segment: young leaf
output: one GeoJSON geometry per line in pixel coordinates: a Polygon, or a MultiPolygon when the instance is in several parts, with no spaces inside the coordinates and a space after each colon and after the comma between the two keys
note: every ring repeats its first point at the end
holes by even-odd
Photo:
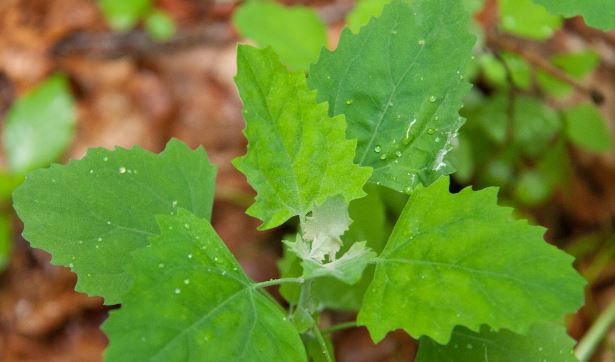
{"type": "Polygon", "coordinates": [[[439,343],[447,343],[454,327],[460,325],[476,331],[483,323],[495,329],[506,328],[517,333],[525,333],[531,325],[543,321],[560,320],[565,313],[573,312],[582,305],[584,281],[571,266],[572,258],[543,241],[544,228],[528,225],[526,221],[513,219],[510,208],[497,206],[497,189],[490,188],[475,192],[467,188],[456,194],[450,194],[448,179],[444,178],[429,187],[417,190],[410,199],[398,221],[379,259],[374,278],[366,294],[358,318],[358,324],[367,326],[373,339],[379,342],[389,331],[402,328],[414,337],[428,336],[439,343]]]}
{"type": "Polygon", "coordinates": [[[348,14],[347,19],[347,26],[353,33],[358,33],[361,28],[370,22],[371,18],[380,16],[381,13],[384,6],[391,2],[388,0],[360,0],[356,2],[356,3],[352,11],[348,14]]]}
{"type": "Polygon", "coordinates": [[[564,116],[566,123],[566,133],[569,139],[576,145],[587,150],[595,152],[607,152],[612,148],[613,142],[610,129],[606,125],[606,121],[601,114],[599,110],[589,103],[576,106],[566,110],[564,116]]]}
{"type": "Polygon", "coordinates": [[[444,158],[451,148],[451,144],[464,120],[457,115],[462,99],[470,87],[463,77],[466,65],[469,61],[474,40],[467,30],[469,17],[460,1],[436,0],[417,0],[409,4],[401,0],[395,0],[384,8],[380,18],[374,19],[356,35],[347,30],[342,33],[337,49],[333,52],[324,51],[318,63],[311,67],[309,85],[318,91],[319,99],[329,101],[331,115],[344,114],[348,121],[348,136],[358,140],[356,160],[359,164],[374,167],[374,172],[370,181],[407,193],[418,183],[429,184],[442,175],[453,171],[444,158]]]}
{"type": "Polygon", "coordinates": [[[130,262],[130,252],[147,244],[147,238],[158,230],[153,215],[174,213],[180,206],[201,217],[210,218],[214,192],[216,168],[210,164],[203,149],[191,150],[179,141],[171,140],[163,152],[157,155],[136,147],[130,150],[118,148],[113,151],[98,148],[90,150],[84,159],[71,162],[68,166],[53,165],[49,168],[32,172],[14,193],[14,206],[24,225],[23,235],[33,246],[51,252],[53,264],[68,266],[79,275],[76,290],[93,295],[104,296],[106,305],[120,303],[123,295],[131,287],[132,277],[124,269],[130,262]]]}
{"type": "Polygon", "coordinates": [[[567,17],[573,17],[579,15],[583,16],[586,23],[591,26],[601,29],[605,31],[615,28],[615,3],[611,0],[588,0],[584,1],[572,0],[534,0],[535,2],[544,6],[550,13],[560,15],[567,17]]]}
{"type": "Polygon", "coordinates": [[[294,69],[307,69],[311,63],[317,60],[321,48],[326,45],[327,35],[325,26],[313,9],[301,6],[288,7],[272,2],[249,1],[241,6],[234,14],[233,21],[242,36],[252,39],[260,46],[264,47],[271,46],[280,57],[283,63],[294,69]]]}
{"type": "Polygon", "coordinates": [[[111,312],[110,319],[102,326],[111,341],[104,358],[109,361],[131,360],[150,361],[306,361],[305,350],[297,332],[280,307],[267,295],[255,288],[254,284],[244,273],[238,263],[208,222],[180,209],[176,216],[162,216],[158,218],[161,235],[151,238],[151,246],[134,251],[130,270],[135,277],[134,286],[125,297],[120,310],[111,312]]]}
{"type": "Polygon", "coordinates": [[[313,258],[310,254],[310,250],[304,240],[299,239],[294,242],[286,242],[290,250],[296,254],[302,260],[303,270],[303,276],[307,279],[322,277],[332,277],[350,285],[357,283],[361,277],[365,267],[378,255],[365,246],[366,242],[358,242],[351,245],[348,251],[345,252],[342,257],[336,260],[328,262],[322,262],[321,260],[313,258]]]}
{"type": "Polygon", "coordinates": [[[456,328],[448,345],[444,346],[438,344],[427,337],[421,338],[416,362],[468,362],[489,361],[508,362],[531,361],[547,361],[570,362],[578,361],[573,353],[574,340],[567,335],[564,327],[550,323],[543,323],[532,326],[526,336],[519,335],[506,330],[502,330],[498,332],[490,331],[488,327],[483,326],[478,334],[463,327],[456,328]]]}
{"type": "Polygon", "coordinates": [[[327,115],[327,105],[323,103],[317,104],[315,92],[308,90],[303,72],[288,72],[271,49],[260,50],[247,46],[238,46],[238,72],[236,80],[244,106],[244,115],[247,124],[245,132],[249,142],[247,155],[233,161],[235,166],[247,176],[249,182],[257,191],[256,202],[246,212],[264,221],[260,228],[265,229],[277,226],[294,216],[306,214],[329,198],[340,195],[348,202],[364,195],[362,188],[372,172],[369,168],[363,168],[353,163],[356,142],[345,139],[345,124],[343,116],[331,118],[327,115]]]}
{"type": "Polygon", "coordinates": [[[309,258],[320,261],[328,256],[330,260],[334,260],[342,244],[341,236],[345,233],[352,221],[349,217],[348,212],[348,204],[340,197],[335,197],[327,200],[321,205],[316,206],[313,210],[311,215],[306,218],[304,229],[304,239],[311,242],[311,246],[308,252],[309,258]]]}
{"type": "Polygon", "coordinates": [[[9,165],[13,173],[24,174],[34,169],[46,166],[60,157],[72,140],[74,134],[75,118],[74,102],[71,95],[67,79],[63,75],[56,74],[46,80],[14,104],[8,113],[3,136],[4,147],[8,158],[9,165]]]}
{"type": "Polygon", "coordinates": [[[145,20],[145,27],[150,36],[159,41],[164,41],[172,38],[176,30],[174,21],[169,14],[161,10],[157,10],[149,13],[145,20]]]}

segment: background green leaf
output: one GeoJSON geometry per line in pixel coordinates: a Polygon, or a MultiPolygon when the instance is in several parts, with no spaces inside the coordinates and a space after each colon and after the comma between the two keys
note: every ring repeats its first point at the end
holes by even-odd
{"type": "Polygon", "coordinates": [[[152,0],[98,0],[98,3],[111,27],[115,30],[122,31],[126,31],[131,29],[151,10],[152,4],[152,0]]]}
{"type": "Polygon", "coordinates": [[[510,33],[524,37],[540,40],[547,39],[551,37],[555,31],[561,27],[562,21],[561,17],[557,16],[551,15],[541,6],[534,3],[533,0],[498,0],[500,12],[502,29],[510,33]]]}
{"type": "Polygon", "coordinates": [[[301,6],[288,7],[271,2],[262,1],[248,1],[237,10],[233,17],[233,21],[242,36],[253,40],[261,47],[271,46],[279,56],[283,63],[294,69],[307,69],[311,63],[317,60],[321,49],[327,42],[327,35],[325,26],[313,9],[301,6]]]}
{"type": "Polygon", "coordinates": [[[544,228],[528,225],[526,221],[513,219],[511,209],[497,206],[497,189],[491,188],[475,192],[467,188],[456,194],[448,193],[448,179],[444,178],[429,187],[414,192],[398,221],[379,259],[374,278],[366,294],[358,318],[358,324],[367,326],[374,341],[378,342],[390,331],[402,328],[414,337],[428,336],[439,343],[447,343],[455,326],[462,325],[476,331],[483,323],[495,329],[506,328],[517,333],[524,333],[536,322],[562,320],[564,314],[573,312],[582,305],[584,281],[571,266],[573,258],[543,241],[544,228]]]}
{"type": "Polygon", "coordinates": [[[3,142],[11,172],[24,174],[34,169],[46,166],[61,156],[70,144],[73,138],[76,119],[74,103],[69,87],[68,81],[63,75],[57,74],[50,77],[30,92],[16,101],[8,112],[3,135],[3,142]]]}
{"type": "Polygon", "coordinates": [[[571,142],[584,149],[595,152],[606,152],[612,149],[613,143],[611,130],[606,126],[607,122],[603,117],[599,110],[591,104],[585,103],[568,109],[564,111],[564,118],[566,122],[566,133],[571,142]]]}
{"type": "Polygon", "coordinates": [[[253,283],[244,273],[236,260],[208,222],[180,209],[176,216],[163,216],[158,218],[161,235],[151,238],[151,246],[135,251],[130,269],[135,278],[134,287],[126,296],[120,310],[111,312],[110,319],[102,326],[111,341],[105,353],[105,361],[245,361],[306,361],[305,351],[299,335],[280,307],[272,298],[254,287],[253,283]]]}
{"type": "Polygon", "coordinates": [[[605,31],[615,28],[615,3],[611,0],[585,0],[581,1],[575,0],[534,0],[535,2],[544,6],[552,14],[562,15],[566,17],[583,16],[586,23],[591,26],[596,27],[605,31]]]}
{"type": "Polygon", "coordinates": [[[175,31],[175,24],[172,18],[166,12],[159,10],[150,12],[145,19],[145,27],[149,34],[155,39],[161,41],[168,40],[174,35],[175,31]]]}
{"type": "Polygon", "coordinates": [[[240,46],[238,50],[238,72],[236,81],[244,106],[244,116],[247,124],[245,133],[249,141],[247,154],[234,161],[235,166],[247,176],[249,183],[257,190],[256,202],[246,212],[264,221],[260,229],[276,227],[295,215],[305,215],[330,197],[341,195],[348,202],[364,195],[362,188],[371,173],[371,169],[360,167],[353,162],[356,142],[345,139],[345,124],[343,116],[329,118],[326,103],[317,104],[315,92],[308,90],[304,74],[300,72],[288,72],[271,49],[260,50],[247,46],[240,46]]]}
{"type": "Polygon", "coordinates": [[[484,325],[479,332],[473,332],[463,327],[456,328],[448,345],[444,346],[438,344],[427,337],[421,338],[416,362],[508,362],[531,361],[547,361],[570,362],[578,361],[573,353],[574,340],[567,335],[564,327],[549,323],[545,323],[532,326],[526,336],[519,335],[505,330],[494,332],[484,325]]]}
{"type": "Polygon", "coordinates": [[[465,11],[462,3],[442,0],[418,0],[408,4],[400,0],[396,0],[385,7],[380,18],[374,19],[356,35],[347,29],[342,33],[337,49],[333,52],[324,51],[318,63],[311,67],[309,85],[318,91],[319,99],[328,101],[331,115],[345,114],[348,124],[348,136],[358,140],[356,160],[362,165],[374,167],[374,173],[370,181],[407,193],[418,183],[430,184],[441,175],[451,173],[452,169],[444,159],[463,121],[458,114],[462,98],[470,87],[463,77],[474,40],[467,30],[469,16],[465,11]]]}
{"type": "Polygon", "coordinates": [[[76,290],[93,295],[104,296],[106,305],[120,303],[122,296],[132,285],[132,277],[124,268],[131,262],[130,252],[147,244],[147,238],[159,229],[153,215],[174,213],[180,206],[204,218],[210,218],[214,193],[216,168],[209,164],[205,151],[201,148],[193,151],[179,141],[171,140],[164,151],[157,155],[136,147],[130,150],[118,148],[113,151],[102,149],[91,149],[85,158],[65,166],[53,165],[49,168],[32,172],[14,193],[14,207],[24,224],[23,236],[34,247],[44,249],[52,254],[52,263],[69,267],[79,275],[76,290]]]}

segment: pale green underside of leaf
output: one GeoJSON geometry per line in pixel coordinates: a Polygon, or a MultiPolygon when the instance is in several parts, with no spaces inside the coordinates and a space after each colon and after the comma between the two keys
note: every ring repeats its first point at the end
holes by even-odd
{"type": "Polygon", "coordinates": [[[329,198],[340,195],[348,202],[364,195],[362,188],[371,174],[371,170],[354,164],[356,141],[345,140],[345,124],[343,116],[331,118],[327,115],[327,103],[316,104],[316,93],[307,89],[305,78],[302,72],[288,72],[270,48],[261,50],[246,46],[238,46],[238,72],[236,81],[244,106],[244,115],[247,124],[245,132],[249,142],[247,155],[233,161],[235,166],[246,175],[249,182],[257,192],[256,202],[246,212],[264,221],[261,230],[278,226],[293,216],[306,214],[329,198]]]}
{"type": "Polygon", "coordinates": [[[8,113],[3,133],[3,142],[9,165],[13,173],[23,174],[40,167],[44,167],[59,158],[72,141],[76,119],[73,100],[66,77],[58,74],[51,77],[39,85],[29,93],[15,102],[8,113]]]}
{"type": "Polygon", "coordinates": [[[581,1],[577,0],[533,0],[545,7],[550,13],[558,15],[562,15],[566,17],[583,16],[586,23],[589,25],[606,31],[615,28],[615,2],[611,0],[585,0],[581,1]]]}
{"type": "Polygon", "coordinates": [[[23,237],[34,247],[40,248],[52,254],[54,264],[68,266],[79,275],[76,290],[86,293],[104,297],[106,305],[120,303],[123,294],[130,288],[132,281],[125,268],[130,261],[130,252],[147,244],[147,238],[159,229],[153,215],[174,213],[178,206],[187,209],[201,217],[210,218],[214,192],[216,168],[210,164],[203,149],[191,150],[179,141],[171,140],[164,151],[157,155],[136,147],[130,150],[119,148],[111,151],[99,148],[90,150],[84,159],[70,162],[67,166],[53,165],[49,168],[32,172],[14,194],[14,206],[24,225],[23,237]]]}
{"type": "Polygon", "coordinates": [[[543,321],[561,320],[565,313],[572,313],[583,304],[583,287],[585,282],[571,266],[573,258],[543,241],[544,229],[513,218],[510,209],[497,206],[497,189],[491,188],[475,192],[467,188],[456,194],[448,193],[449,179],[444,178],[429,187],[416,190],[404,209],[382,254],[358,317],[358,324],[367,326],[374,340],[379,341],[390,331],[401,328],[416,338],[427,336],[442,344],[447,343],[455,326],[462,325],[476,332],[483,323],[495,329],[506,328],[517,333],[525,333],[531,325],[543,321]]]}
{"type": "Polygon", "coordinates": [[[451,173],[453,169],[446,161],[445,157],[463,121],[458,114],[463,97],[470,87],[463,77],[466,65],[470,58],[474,39],[468,32],[468,16],[464,10],[462,2],[449,0],[417,0],[410,4],[397,0],[385,7],[380,18],[375,18],[356,35],[347,30],[342,33],[337,49],[332,52],[324,50],[318,63],[312,66],[308,82],[310,87],[318,91],[319,100],[328,100],[331,115],[345,114],[348,123],[347,136],[358,139],[356,162],[375,169],[370,181],[404,192],[411,191],[418,183],[429,184],[442,175],[451,173]]]}
{"type": "Polygon", "coordinates": [[[313,9],[301,6],[288,7],[272,2],[249,1],[240,7],[233,16],[233,21],[242,36],[252,39],[261,47],[271,46],[280,57],[283,63],[294,69],[306,69],[317,60],[321,48],[326,45],[327,35],[325,26],[313,9]]]}
{"type": "Polygon", "coordinates": [[[542,361],[573,362],[579,360],[573,355],[574,340],[567,335],[564,327],[549,323],[545,323],[532,326],[526,336],[519,335],[505,330],[494,332],[490,331],[488,327],[483,326],[478,334],[462,327],[456,328],[448,345],[444,346],[438,344],[426,337],[421,339],[416,362],[501,362],[542,361]]]}
{"type": "Polygon", "coordinates": [[[298,333],[274,300],[263,292],[255,288],[253,282],[244,274],[239,264],[207,221],[181,209],[175,216],[162,216],[157,218],[162,235],[151,238],[151,246],[133,252],[134,261],[130,268],[135,278],[134,287],[125,297],[120,310],[111,312],[110,319],[102,326],[111,342],[105,353],[105,361],[116,361],[306,361],[305,351],[298,333]]]}

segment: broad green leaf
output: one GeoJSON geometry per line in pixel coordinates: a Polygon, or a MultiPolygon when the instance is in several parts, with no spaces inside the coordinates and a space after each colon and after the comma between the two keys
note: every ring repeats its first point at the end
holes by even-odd
{"type": "Polygon", "coordinates": [[[166,12],[159,10],[150,12],[145,19],[145,27],[149,34],[155,39],[159,41],[163,41],[172,38],[175,32],[175,24],[173,19],[166,12]]]}
{"type": "Polygon", "coordinates": [[[551,15],[541,6],[536,4],[531,0],[498,0],[501,19],[501,25],[502,29],[510,33],[524,37],[541,40],[550,38],[556,30],[560,29],[562,22],[562,17],[551,15]]]}
{"type": "Polygon", "coordinates": [[[112,28],[119,31],[126,31],[132,29],[150,10],[152,6],[152,0],[98,0],[98,3],[102,10],[105,17],[112,28]]]}
{"type": "Polygon", "coordinates": [[[244,115],[247,124],[245,132],[249,142],[247,155],[233,161],[235,166],[246,175],[249,182],[257,192],[256,201],[246,212],[264,221],[261,229],[272,228],[297,215],[304,216],[316,206],[321,204],[331,197],[340,195],[348,202],[364,195],[362,188],[372,172],[369,168],[363,168],[353,163],[356,142],[345,139],[345,124],[343,116],[329,118],[326,103],[316,104],[316,93],[307,89],[304,73],[300,72],[288,72],[271,49],[260,50],[247,46],[238,46],[238,71],[236,81],[244,106],[244,115]]]}
{"type": "Polygon", "coordinates": [[[564,118],[566,122],[566,133],[568,138],[576,145],[584,149],[595,152],[606,152],[612,149],[613,141],[610,129],[607,127],[606,122],[599,110],[589,103],[584,103],[568,109],[564,111],[564,118]]]}
{"type": "Polygon", "coordinates": [[[124,299],[121,309],[111,312],[110,319],[102,326],[111,342],[105,353],[105,361],[116,361],[306,361],[305,350],[298,333],[283,311],[272,298],[256,288],[254,284],[241,269],[239,264],[207,221],[180,209],[176,216],[159,216],[160,236],[151,237],[151,246],[134,251],[130,270],[135,277],[134,286],[124,299]]]}
{"type": "MultiPolygon", "coordinates": [[[[382,189],[375,185],[366,185],[367,196],[350,202],[349,213],[353,221],[349,229],[342,237],[343,243],[342,252],[347,251],[355,242],[367,241],[367,246],[378,253],[382,250],[390,229],[386,219],[386,209],[381,195],[382,189]]],[[[360,280],[351,286],[333,278],[327,277],[314,280],[312,286],[312,294],[321,306],[328,308],[343,310],[356,310],[360,307],[363,296],[372,278],[374,266],[369,264],[360,280]]],[[[302,267],[300,261],[294,254],[285,248],[284,259],[278,264],[284,277],[297,277],[302,275],[302,267]]],[[[297,285],[285,284],[280,287],[281,294],[290,302],[297,303],[300,289],[297,285]]]]}
{"type": "Polygon", "coordinates": [[[575,0],[534,0],[535,2],[544,6],[550,13],[567,17],[583,16],[586,23],[589,25],[606,31],[615,28],[615,3],[611,0],[585,0],[581,1],[575,0]]]}
{"type": "Polygon", "coordinates": [[[573,353],[574,340],[567,335],[564,327],[549,323],[533,325],[526,336],[519,335],[505,330],[497,332],[492,331],[484,325],[479,333],[470,331],[466,328],[460,327],[455,329],[450,342],[445,346],[440,345],[426,337],[421,339],[416,362],[498,362],[547,361],[570,362],[578,361],[573,353]]]}
{"type": "Polygon", "coordinates": [[[303,276],[307,279],[311,279],[323,277],[331,277],[350,285],[357,283],[361,277],[364,270],[368,264],[378,255],[365,246],[366,242],[359,242],[352,244],[348,250],[338,259],[332,261],[324,262],[311,256],[309,247],[304,241],[299,238],[294,242],[286,242],[290,250],[296,254],[302,261],[303,271],[303,276]]]}
{"type": "Polygon", "coordinates": [[[132,284],[132,278],[125,268],[131,261],[129,252],[147,245],[147,238],[157,232],[158,228],[153,215],[174,213],[180,206],[204,218],[210,218],[214,192],[216,168],[209,163],[205,151],[200,148],[193,151],[179,141],[171,140],[163,152],[157,155],[136,147],[130,150],[119,148],[111,151],[99,148],[90,150],[84,159],[70,162],[67,166],[53,165],[49,168],[32,172],[14,193],[14,207],[24,224],[23,236],[34,247],[43,249],[52,254],[52,263],[69,267],[79,275],[76,290],[92,295],[104,296],[106,305],[119,303],[132,284]]]}
{"type": "Polygon", "coordinates": [[[10,254],[12,247],[12,232],[9,218],[7,214],[0,214],[0,271],[5,267],[8,262],[10,254]]]}
{"type": "Polygon", "coordinates": [[[573,258],[545,242],[543,238],[544,229],[513,218],[512,209],[497,206],[497,189],[491,187],[477,192],[467,188],[456,194],[450,194],[448,178],[443,178],[429,187],[419,189],[413,194],[398,221],[379,259],[373,280],[366,294],[358,318],[358,323],[367,327],[374,341],[379,342],[390,331],[401,328],[417,339],[425,335],[442,344],[447,343],[455,326],[464,326],[476,332],[483,323],[497,330],[504,328],[523,335],[535,323],[562,319],[565,313],[573,312],[582,305],[584,281],[572,267],[573,258]]]}
{"type": "Polygon", "coordinates": [[[7,115],[3,136],[4,147],[12,173],[24,174],[34,169],[47,166],[61,156],[73,139],[76,118],[73,99],[71,95],[67,79],[59,73],[52,76],[14,103],[7,115]]]}
{"type": "Polygon", "coordinates": [[[372,18],[380,16],[385,5],[391,2],[391,0],[358,0],[354,8],[347,16],[347,27],[354,33],[358,33],[361,28],[369,23],[372,18]]]}
{"type": "Polygon", "coordinates": [[[546,201],[552,194],[553,189],[541,173],[535,170],[530,169],[528,170],[524,170],[518,178],[514,193],[517,201],[524,205],[531,206],[536,206],[546,201]]]}
{"type": "Polygon", "coordinates": [[[512,80],[515,86],[524,90],[528,90],[531,85],[532,77],[531,67],[524,59],[512,54],[503,52],[501,55],[504,64],[491,53],[485,53],[480,55],[478,61],[482,68],[485,77],[488,82],[497,87],[506,88],[510,86],[509,81],[507,78],[507,67],[510,72],[512,80]]]}
{"type": "Polygon", "coordinates": [[[288,7],[272,2],[249,1],[241,6],[233,16],[233,21],[242,36],[253,40],[261,47],[271,46],[280,57],[283,63],[294,69],[307,69],[311,63],[317,60],[322,47],[326,46],[327,38],[326,28],[314,10],[307,7],[299,6],[288,7]]]}
{"type": "Polygon", "coordinates": [[[342,34],[337,48],[334,52],[324,51],[318,63],[312,66],[308,83],[318,91],[319,99],[328,101],[330,115],[344,114],[348,122],[347,136],[358,139],[356,162],[375,169],[370,181],[399,191],[410,192],[418,183],[429,184],[440,176],[454,171],[445,158],[463,120],[458,114],[462,99],[470,87],[464,79],[463,73],[470,58],[474,40],[467,30],[469,16],[465,11],[461,2],[442,0],[415,0],[410,5],[401,0],[396,0],[385,7],[380,18],[374,19],[356,35],[347,29],[342,34]]]}

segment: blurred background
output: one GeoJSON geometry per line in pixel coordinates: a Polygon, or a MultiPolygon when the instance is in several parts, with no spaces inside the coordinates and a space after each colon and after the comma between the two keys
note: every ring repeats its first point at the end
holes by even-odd
{"type": "MultiPolygon", "coordinates": [[[[233,81],[237,41],[273,47],[292,70],[307,70],[323,45],[333,49],[345,24],[355,31],[380,12],[384,0],[313,0],[281,2],[212,0],[0,0],[0,361],[100,361],[107,341],[99,327],[108,314],[100,299],[73,292],[76,276],[66,268],[51,265],[48,253],[30,247],[21,237],[21,226],[12,209],[10,195],[28,171],[58,162],[81,158],[89,147],[140,146],[158,153],[172,136],[194,147],[203,144],[219,170],[213,218],[214,227],[253,279],[259,281],[280,276],[276,264],[283,254],[279,238],[293,226],[257,233],[258,221],[244,214],[254,195],[241,174],[229,162],[246,151],[240,102],[233,81]]],[[[569,333],[579,341],[591,333],[592,361],[615,361],[615,156],[612,138],[615,125],[615,33],[589,28],[581,17],[562,19],[529,0],[464,0],[474,18],[470,30],[478,38],[473,60],[465,75],[475,86],[466,99],[462,114],[467,120],[449,160],[458,168],[451,188],[500,186],[501,204],[515,206],[519,215],[548,228],[546,239],[577,258],[576,266],[589,282],[585,307],[568,319],[569,333]]],[[[333,337],[339,361],[411,361],[417,344],[405,333],[393,333],[376,346],[363,328],[337,332],[333,337]]],[[[382,224],[391,225],[406,197],[382,190],[382,206],[390,219],[382,224]]],[[[343,320],[352,312],[327,312],[322,319],[343,320]]]]}

